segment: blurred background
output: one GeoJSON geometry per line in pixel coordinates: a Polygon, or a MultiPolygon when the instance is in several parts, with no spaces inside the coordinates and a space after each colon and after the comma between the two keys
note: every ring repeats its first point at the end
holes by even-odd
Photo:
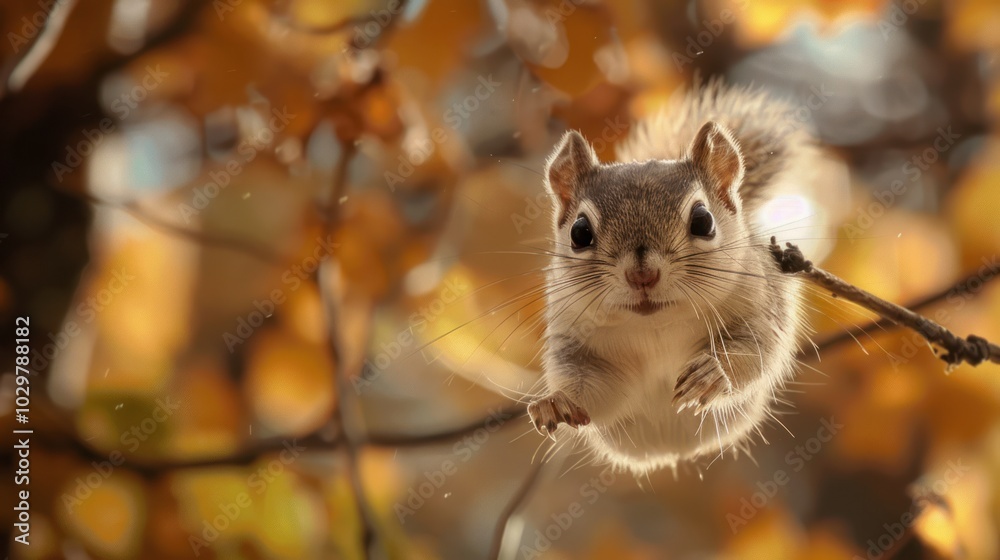
{"type": "Polygon", "coordinates": [[[633,121],[655,112],[670,96],[709,76],[763,88],[795,106],[796,120],[826,146],[825,182],[782,194],[762,219],[825,268],[891,301],[912,305],[957,333],[1000,339],[1000,132],[1000,8],[994,0],[811,1],[715,0],[4,0],[0,9],[0,303],[5,333],[0,399],[4,427],[30,428],[30,546],[15,542],[15,435],[4,429],[1,529],[14,558],[691,558],[1000,558],[1000,368],[962,366],[949,373],[921,339],[816,293],[810,305],[816,348],[805,343],[799,380],[782,398],[779,419],[754,438],[753,456],[711,458],[638,480],[546,443],[531,428],[519,399],[538,378],[541,325],[539,291],[549,236],[549,203],[540,186],[544,159],[564,129],[580,129],[608,162],[633,121]],[[30,317],[31,400],[28,424],[14,423],[14,317],[30,317]]]}

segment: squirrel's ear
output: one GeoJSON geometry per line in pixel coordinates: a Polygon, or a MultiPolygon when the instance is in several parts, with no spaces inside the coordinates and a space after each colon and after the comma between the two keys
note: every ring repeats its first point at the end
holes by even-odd
{"type": "Polygon", "coordinates": [[[742,206],[738,191],[744,177],[745,167],[743,156],[737,140],[727,128],[709,120],[698,132],[689,150],[689,156],[695,165],[711,183],[708,187],[712,189],[732,212],[736,212],[742,206]]]}
{"type": "Polygon", "coordinates": [[[570,130],[565,133],[553,155],[548,162],[546,170],[546,185],[559,202],[560,222],[565,220],[564,214],[575,197],[575,192],[582,176],[599,165],[599,161],[593,149],[580,133],[570,130]]]}

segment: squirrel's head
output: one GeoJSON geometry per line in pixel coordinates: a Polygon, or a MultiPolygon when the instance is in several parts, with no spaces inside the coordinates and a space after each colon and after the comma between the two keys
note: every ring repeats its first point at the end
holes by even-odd
{"type": "MultiPolygon", "coordinates": [[[[554,284],[578,287],[602,298],[602,306],[648,315],[677,304],[708,311],[733,291],[750,244],[739,191],[744,175],[744,159],[737,141],[727,129],[711,121],[701,128],[682,159],[609,164],[602,166],[590,144],[576,131],[567,132],[547,164],[546,186],[554,197],[555,248],[561,256],[553,266],[554,284]]],[[[567,288],[563,295],[575,291],[567,288]]]]}

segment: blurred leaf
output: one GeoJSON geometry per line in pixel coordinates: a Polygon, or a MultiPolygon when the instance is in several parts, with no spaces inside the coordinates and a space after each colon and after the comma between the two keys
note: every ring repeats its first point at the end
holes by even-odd
{"type": "Polygon", "coordinates": [[[980,49],[996,49],[1000,44],[1000,14],[996,9],[996,4],[990,0],[959,0],[943,4],[953,18],[947,29],[947,35],[951,42],[961,48],[969,50],[980,49]]]}
{"type": "Polygon", "coordinates": [[[256,334],[248,351],[248,363],[246,389],[247,397],[258,421],[263,423],[263,433],[294,434],[305,434],[323,424],[332,412],[335,395],[333,380],[335,369],[325,345],[306,342],[286,331],[268,330],[256,334]]]}
{"type": "Polygon", "coordinates": [[[503,27],[511,47],[533,72],[544,81],[573,98],[586,92],[606,78],[598,64],[598,53],[613,41],[610,24],[611,12],[600,3],[572,3],[549,0],[541,2],[530,2],[526,0],[506,0],[503,27]]]}
{"type": "Polygon", "coordinates": [[[237,392],[237,388],[220,365],[206,360],[178,372],[177,400],[182,407],[182,413],[175,416],[173,425],[177,427],[172,439],[173,455],[177,457],[205,457],[220,456],[236,451],[243,440],[248,439],[246,412],[237,392]]]}
{"type": "MultiPolygon", "coordinates": [[[[91,486],[92,494],[81,501],[71,513],[63,509],[59,510],[62,523],[66,530],[96,554],[106,558],[131,558],[135,556],[142,541],[147,511],[145,491],[138,476],[118,470],[98,485],[91,486]]],[[[95,470],[88,470],[80,475],[85,477],[94,474],[95,470]]],[[[75,492],[73,488],[67,487],[65,491],[69,493],[75,492]]]]}
{"type": "Polygon", "coordinates": [[[950,194],[948,209],[948,215],[959,245],[962,249],[963,264],[967,270],[974,270],[983,266],[984,257],[988,262],[994,262],[1000,253],[1000,227],[981,227],[995,220],[995,211],[1000,205],[1000,190],[996,187],[1000,182],[1000,167],[997,163],[997,158],[1000,153],[1000,143],[993,139],[989,139],[982,153],[976,158],[967,174],[962,177],[950,194]]]}

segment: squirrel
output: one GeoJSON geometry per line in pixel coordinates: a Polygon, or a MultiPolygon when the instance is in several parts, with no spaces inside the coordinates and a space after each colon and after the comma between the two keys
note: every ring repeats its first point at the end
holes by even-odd
{"type": "Polygon", "coordinates": [[[674,98],[660,113],[637,124],[618,148],[616,162],[602,165],[591,145],[577,131],[567,131],[546,163],[545,186],[554,199],[554,251],[546,275],[547,299],[543,375],[545,390],[527,409],[536,431],[553,438],[564,422],[599,459],[638,475],[710,454],[737,453],[768,418],[782,388],[794,375],[799,339],[805,332],[801,281],[779,271],[755,216],[771,187],[786,181],[808,182],[819,152],[811,136],[795,118],[790,106],[756,90],[711,82],[674,98]]]}

